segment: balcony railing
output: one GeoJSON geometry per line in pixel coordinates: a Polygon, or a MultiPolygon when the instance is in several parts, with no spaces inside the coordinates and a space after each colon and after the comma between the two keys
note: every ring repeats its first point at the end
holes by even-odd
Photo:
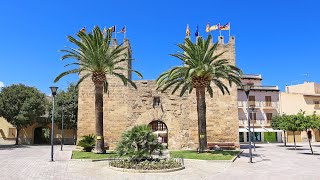
{"type": "Polygon", "coordinates": [[[250,89],[257,90],[279,90],[278,86],[261,86],[255,85],[250,89]]]}
{"type": "MultiPolygon", "coordinates": [[[[270,126],[271,124],[271,120],[250,120],[250,125],[253,125],[254,122],[255,126],[270,126]]],[[[246,119],[242,119],[244,120],[239,120],[239,125],[244,126],[248,126],[248,120],[246,119]]]]}
{"type": "MultiPolygon", "coordinates": [[[[278,109],[279,107],[279,102],[275,102],[263,101],[249,101],[249,106],[255,106],[257,108],[263,108],[278,109]]],[[[247,102],[245,101],[238,101],[238,107],[242,107],[247,108],[247,102]]]]}

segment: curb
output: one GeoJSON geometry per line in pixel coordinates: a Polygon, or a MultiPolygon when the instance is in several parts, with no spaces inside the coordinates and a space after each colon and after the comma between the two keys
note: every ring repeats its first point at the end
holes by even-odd
{"type": "Polygon", "coordinates": [[[159,173],[172,172],[182,170],[186,168],[184,166],[177,168],[170,169],[154,170],[142,170],[130,169],[120,168],[109,166],[110,169],[117,171],[123,172],[138,173],[159,173]]]}
{"type": "Polygon", "coordinates": [[[192,159],[188,159],[184,158],[184,160],[190,160],[194,161],[192,160],[197,161],[206,161],[216,163],[233,163],[239,156],[243,151],[244,150],[240,151],[239,152],[239,153],[232,158],[234,159],[228,160],[206,160],[192,159]]]}

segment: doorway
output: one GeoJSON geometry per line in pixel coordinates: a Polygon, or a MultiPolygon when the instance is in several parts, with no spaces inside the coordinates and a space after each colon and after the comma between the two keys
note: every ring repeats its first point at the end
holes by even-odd
{"type": "Polygon", "coordinates": [[[45,127],[37,127],[39,128],[35,128],[34,133],[34,144],[49,144],[50,140],[50,129],[45,127]]]}
{"type": "Polygon", "coordinates": [[[167,149],[168,149],[168,130],[166,124],[161,121],[156,120],[158,121],[153,121],[149,123],[149,125],[152,130],[156,135],[163,146],[167,149]]]}

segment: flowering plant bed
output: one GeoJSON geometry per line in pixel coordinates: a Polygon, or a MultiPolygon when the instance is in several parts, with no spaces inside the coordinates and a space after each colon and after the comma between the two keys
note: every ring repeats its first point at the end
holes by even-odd
{"type": "Polygon", "coordinates": [[[110,161],[109,165],[112,167],[127,169],[142,170],[166,170],[171,169],[182,168],[183,166],[183,159],[153,159],[149,158],[151,159],[138,160],[140,161],[129,159],[115,159],[110,161]]]}

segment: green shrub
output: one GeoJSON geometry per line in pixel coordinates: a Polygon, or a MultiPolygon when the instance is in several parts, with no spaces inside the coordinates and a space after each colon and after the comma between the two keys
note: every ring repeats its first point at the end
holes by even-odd
{"type": "Polygon", "coordinates": [[[79,141],[78,145],[82,147],[83,147],[86,152],[91,152],[91,151],[95,145],[95,137],[92,133],[91,135],[82,136],[83,139],[79,141]]]}
{"type": "Polygon", "coordinates": [[[156,152],[162,153],[163,146],[159,143],[156,136],[152,131],[149,126],[145,125],[137,125],[132,128],[132,129],[127,131],[123,133],[120,141],[118,144],[116,149],[117,153],[121,156],[125,156],[129,157],[131,161],[139,161],[137,162],[143,161],[147,159],[150,159],[152,154],[156,152]]]}

